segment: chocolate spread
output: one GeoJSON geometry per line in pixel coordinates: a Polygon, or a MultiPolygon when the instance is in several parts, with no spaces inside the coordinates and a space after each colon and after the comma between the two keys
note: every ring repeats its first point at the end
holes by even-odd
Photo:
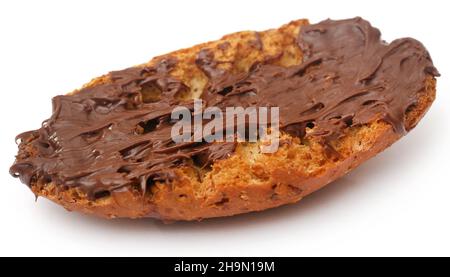
{"type": "MultiPolygon", "coordinates": [[[[198,53],[196,64],[210,79],[201,97],[206,106],[216,106],[220,108],[240,106],[279,107],[281,130],[302,138],[306,136],[320,137],[325,142],[339,137],[347,127],[365,124],[377,118],[385,119],[398,134],[405,134],[405,111],[417,102],[418,94],[424,87],[427,76],[439,76],[427,51],[421,43],[411,38],[398,39],[388,44],[381,40],[379,30],[360,18],[338,21],[328,20],[301,28],[297,42],[304,55],[302,64],[283,67],[264,62],[256,62],[246,73],[232,74],[218,67],[212,51],[204,49],[198,53]]],[[[190,107],[193,102],[181,100],[180,94],[189,90],[188,86],[169,74],[177,62],[175,58],[163,58],[156,66],[136,67],[110,73],[110,81],[84,88],[72,94],[53,97],[53,112],[50,118],[44,121],[40,129],[18,135],[22,149],[32,149],[31,153],[22,150],[10,170],[11,174],[29,186],[38,180],[43,180],[64,188],[79,187],[94,199],[118,189],[138,185],[145,191],[146,187],[156,181],[170,181],[175,178],[174,167],[193,166],[199,161],[203,165],[228,157],[235,151],[235,143],[220,143],[190,142],[175,144],[170,136],[173,123],[169,117],[175,107],[181,105],[190,107]]]]}

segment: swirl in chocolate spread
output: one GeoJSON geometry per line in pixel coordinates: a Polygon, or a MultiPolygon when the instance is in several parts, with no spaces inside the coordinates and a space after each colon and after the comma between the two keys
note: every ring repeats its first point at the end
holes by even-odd
{"type": "MultiPolygon", "coordinates": [[[[226,107],[235,106],[280,107],[280,129],[301,138],[306,136],[306,127],[315,126],[307,136],[321,137],[326,141],[340,136],[346,127],[364,124],[376,118],[383,118],[400,134],[405,133],[405,111],[417,102],[417,93],[423,89],[427,76],[439,76],[427,51],[420,42],[409,38],[399,39],[387,44],[380,39],[380,32],[361,18],[337,21],[327,20],[316,24],[302,27],[298,39],[298,45],[304,54],[304,60],[299,66],[283,67],[266,62],[255,63],[247,73],[231,74],[217,66],[213,53],[206,49],[199,52],[196,64],[210,79],[201,97],[208,106],[226,107]]],[[[9,172],[28,185],[40,179],[64,187],[77,187],[84,190],[92,200],[105,193],[140,184],[144,192],[147,184],[157,180],[168,181],[176,177],[173,169],[182,166],[191,166],[194,159],[206,165],[234,153],[235,143],[186,143],[174,144],[169,133],[174,123],[170,121],[170,114],[175,106],[192,104],[180,101],[178,95],[190,89],[169,74],[178,61],[172,58],[165,58],[154,67],[136,67],[110,73],[110,81],[83,89],[73,94],[53,98],[53,114],[39,129],[18,135],[21,150],[9,172]]]]}

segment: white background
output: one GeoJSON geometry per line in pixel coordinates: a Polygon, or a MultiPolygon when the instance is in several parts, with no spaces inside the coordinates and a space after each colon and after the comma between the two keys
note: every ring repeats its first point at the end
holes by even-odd
{"type": "Polygon", "coordinates": [[[449,20],[447,1],[280,1],[128,1],[16,1],[0,1],[0,111],[1,115],[0,220],[0,255],[28,255],[47,256],[79,255],[180,256],[209,255],[345,256],[450,255],[450,112],[448,28],[449,20]],[[153,56],[206,41],[220,38],[224,34],[245,29],[260,30],[277,27],[294,19],[309,18],[313,23],[328,18],[341,19],[361,15],[382,31],[384,39],[389,40],[410,35],[425,44],[442,76],[438,81],[437,99],[429,112],[416,129],[392,147],[343,178],[296,204],[260,213],[198,222],[167,225],[151,220],[104,220],[68,212],[43,198],[34,203],[34,196],[25,185],[9,176],[8,171],[17,149],[13,139],[18,133],[37,128],[51,113],[51,97],[71,91],[98,75],[147,61],[153,56]]]}

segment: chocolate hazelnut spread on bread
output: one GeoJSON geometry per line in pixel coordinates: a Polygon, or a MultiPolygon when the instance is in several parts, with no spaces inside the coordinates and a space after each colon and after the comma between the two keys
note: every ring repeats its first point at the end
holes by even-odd
{"type": "MultiPolygon", "coordinates": [[[[220,67],[213,51],[205,47],[196,53],[195,64],[209,79],[200,96],[206,107],[280,107],[280,130],[292,137],[302,140],[313,138],[324,146],[330,157],[335,153],[331,142],[344,136],[347,129],[367,124],[375,120],[381,120],[389,124],[394,132],[400,136],[405,134],[412,127],[405,124],[406,112],[415,107],[420,99],[419,91],[424,90],[427,78],[439,75],[425,47],[419,41],[409,38],[396,39],[389,44],[380,39],[380,31],[361,18],[344,20],[326,20],[316,24],[301,26],[294,44],[303,52],[303,61],[299,64],[284,66],[271,62],[270,58],[254,62],[247,72],[231,72],[220,67]]],[[[192,88],[188,84],[170,74],[179,61],[175,56],[162,56],[154,65],[139,66],[112,72],[108,75],[109,81],[92,86],[85,87],[71,94],[53,97],[53,112],[50,118],[44,121],[41,128],[18,135],[19,148],[32,147],[33,154],[21,150],[9,172],[30,187],[39,180],[65,189],[76,188],[85,193],[90,201],[138,185],[144,195],[150,184],[157,182],[170,183],[178,179],[176,169],[197,166],[192,161],[201,161],[201,166],[210,165],[234,155],[238,142],[211,143],[201,142],[174,143],[171,138],[171,129],[174,123],[170,117],[172,110],[181,105],[192,107],[192,100],[181,97],[192,88]]],[[[265,47],[257,35],[254,41],[255,48],[265,47]]]]}

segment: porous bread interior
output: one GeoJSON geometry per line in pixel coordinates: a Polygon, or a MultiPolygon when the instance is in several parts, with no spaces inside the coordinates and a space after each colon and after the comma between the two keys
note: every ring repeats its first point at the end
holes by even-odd
{"type": "MultiPolygon", "coordinates": [[[[273,154],[262,154],[259,149],[259,143],[240,143],[232,157],[216,162],[209,168],[187,167],[177,170],[179,178],[171,183],[157,183],[151,186],[143,199],[142,192],[137,186],[132,190],[121,192],[92,201],[88,200],[85,194],[77,188],[61,189],[52,183],[46,184],[38,182],[31,187],[36,195],[47,197],[70,210],[75,210],[110,218],[115,217],[155,217],[167,220],[196,220],[209,217],[225,216],[252,211],[256,211],[294,202],[334,180],[385,148],[399,138],[390,125],[378,119],[374,119],[370,124],[348,128],[344,136],[331,143],[340,155],[338,159],[327,157],[323,144],[314,139],[301,140],[283,133],[279,150],[273,154]]],[[[301,26],[308,24],[307,20],[297,20],[276,29],[261,32],[245,31],[228,35],[217,41],[205,43],[189,48],[176,51],[163,56],[156,57],[149,62],[140,66],[156,64],[160,59],[168,56],[177,58],[178,62],[171,75],[181,80],[190,87],[190,92],[182,97],[188,98],[199,98],[208,81],[207,76],[194,64],[199,50],[206,48],[211,49],[220,67],[234,73],[246,71],[257,61],[270,60],[274,63],[283,66],[289,66],[301,63],[302,55],[296,41],[301,26]],[[262,49],[257,48],[259,39],[263,45],[262,49]]],[[[419,103],[408,111],[406,128],[414,127],[434,100],[435,82],[431,76],[422,90],[419,103]]],[[[105,75],[89,82],[85,87],[93,86],[109,81],[109,76],[105,75]]]]}

